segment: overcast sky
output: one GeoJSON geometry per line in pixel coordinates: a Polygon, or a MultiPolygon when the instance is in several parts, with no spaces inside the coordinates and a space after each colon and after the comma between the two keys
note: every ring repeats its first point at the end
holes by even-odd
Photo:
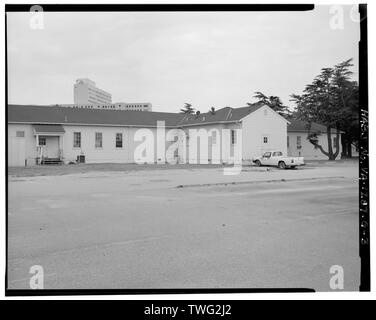
{"type": "Polygon", "coordinates": [[[328,6],[321,6],[310,12],[243,12],[127,13],[44,13],[44,30],[34,30],[29,27],[30,13],[8,13],[8,98],[10,104],[42,104],[73,103],[73,84],[77,78],[87,77],[95,81],[98,87],[112,93],[113,102],[152,102],[154,111],[177,112],[187,101],[203,112],[213,106],[219,108],[227,106],[238,107],[253,101],[253,91],[261,91],[267,95],[279,95],[285,104],[292,106],[288,96],[293,93],[300,93],[322,69],[352,57],[358,65],[359,24],[350,19],[350,6],[344,9],[344,29],[331,30],[329,22],[331,17],[328,6]]]}

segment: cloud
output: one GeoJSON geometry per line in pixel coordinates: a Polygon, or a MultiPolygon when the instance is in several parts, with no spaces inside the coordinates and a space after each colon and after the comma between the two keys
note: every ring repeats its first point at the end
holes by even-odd
{"type": "Polygon", "coordinates": [[[152,102],[155,110],[177,112],[183,103],[189,101],[205,110],[211,106],[240,106],[251,100],[254,91],[261,91],[271,95],[279,95],[286,104],[290,94],[300,92],[323,67],[330,66],[353,56],[357,64],[357,42],[359,38],[359,26],[347,18],[344,30],[330,30],[328,7],[318,7],[312,12],[204,12],[74,13],[45,13],[45,30],[31,30],[28,23],[29,15],[20,13],[8,13],[8,47],[9,103],[73,103],[73,83],[77,77],[90,77],[102,88],[111,92],[115,101],[138,102],[152,102]]]}

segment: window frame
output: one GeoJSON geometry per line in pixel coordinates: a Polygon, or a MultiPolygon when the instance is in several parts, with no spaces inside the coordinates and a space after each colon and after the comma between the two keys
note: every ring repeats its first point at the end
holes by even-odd
{"type": "Polygon", "coordinates": [[[213,130],[211,133],[211,139],[212,145],[216,145],[217,143],[217,131],[213,130]]]}
{"type": "Polygon", "coordinates": [[[81,147],[81,132],[73,132],[73,148],[80,149],[81,147]],[[78,140],[75,138],[79,137],[79,139],[78,140]],[[78,142],[78,145],[75,143],[78,142]]]}
{"type": "Polygon", "coordinates": [[[38,146],[46,146],[46,137],[38,136],[38,146]],[[43,139],[44,143],[41,143],[41,139],[43,139]]]}
{"type": "Polygon", "coordinates": [[[236,143],[236,133],[235,129],[231,129],[231,145],[235,145],[236,143]]]}
{"type": "Polygon", "coordinates": [[[103,133],[101,132],[95,132],[95,149],[102,149],[103,147],[103,133]],[[100,140],[98,140],[98,137],[100,137],[100,140]],[[100,144],[97,144],[97,142],[100,142],[100,144]]]}
{"type": "Polygon", "coordinates": [[[302,143],[302,138],[301,140],[302,137],[301,136],[297,136],[296,143],[297,147],[299,148],[300,147],[301,149],[302,143]]]}
{"type": "Polygon", "coordinates": [[[115,135],[115,148],[118,149],[122,149],[123,147],[123,133],[119,132],[118,131],[115,135]],[[121,141],[120,139],[121,145],[122,146],[118,146],[118,135],[122,136],[121,137],[121,141]]]}

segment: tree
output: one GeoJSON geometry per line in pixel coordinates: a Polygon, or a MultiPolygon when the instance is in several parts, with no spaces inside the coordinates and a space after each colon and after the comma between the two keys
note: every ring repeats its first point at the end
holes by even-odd
{"type": "Polygon", "coordinates": [[[350,67],[352,67],[352,59],[349,59],[335,66],[334,70],[333,81],[334,89],[336,93],[335,95],[336,103],[341,106],[341,116],[339,120],[339,126],[343,132],[342,137],[342,156],[347,157],[352,157],[352,145],[357,145],[359,136],[359,87],[357,81],[351,81],[352,71],[350,71],[350,67]]]}
{"type": "Polygon", "coordinates": [[[314,78],[313,82],[305,87],[302,95],[293,94],[291,101],[296,102],[296,109],[294,114],[298,119],[309,122],[309,130],[312,122],[316,122],[325,125],[327,129],[328,150],[326,150],[320,145],[318,139],[311,139],[313,133],[309,131],[308,138],[312,144],[316,147],[331,160],[335,160],[339,153],[339,139],[341,131],[347,133],[349,137],[354,137],[354,134],[350,134],[348,125],[351,123],[352,131],[356,125],[356,117],[354,112],[357,108],[356,88],[357,84],[349,80],[352,74],[350,70],[352,58],[330,68],[323,68],[318,76],[314,78]],[[334,147],[332,141],[332,131],[335,131],[336,138],[334,147]]]}
{"type": "Polygon", "coordinates": [[[347,103],[347,108],[346,110],[348,114],[346,118],[343,119],[341,123],[341,127],[343,131],[341,142],[342,142],[342,153],[343,157],[347,157],[352,158],[352,146],[358,147],[359,137],[359,87],[357,83],[353,81],[351,90],[351,94],[349,98],[346,103],[347,103]]]}
{"type": "Polygon", "coordinates": [[[181,112],[179,113],[189,114],[193,114],[195,109],[193,108],[191,104],[187,103],[186,102],[184,108],[180,109],[181,112]]]}
{"type": "MultiPolygon", "coordinates": [[[[261,103],[266,105],[268,106],[278,113],[283,116],[288,116],[290,113],[288,107],[283,104],[281,100],[278,96],[267,96],[261,92],[255,92],[255,94],[253,97],[257,99],[257,103],[261,103]]],[[[247,103],[248,105],[252,105],[251,103],[247,103]]]]}

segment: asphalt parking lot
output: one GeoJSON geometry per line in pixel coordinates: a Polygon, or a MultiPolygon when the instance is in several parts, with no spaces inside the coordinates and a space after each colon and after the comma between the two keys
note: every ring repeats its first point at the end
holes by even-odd
{"type": "Polygon", "coordinates": [[[29,288],[29,268],[34,265],[42,265],[44,272],[44,285],[45,289],[152,288],[242,288],[301,287],[329,291],[330,267],[334,264],[344,268],[344,290],[358,290],[359,282],[358,233],[358,167],[356,162],[312,165],[300,170],[274,170],[246,168],[239,175],[225,176],[222,168],[184,168],[129,171],[93,170],[78,173],[58,175],[40,175],[10,174],[8,181],[8,288],[29,288]]]}

